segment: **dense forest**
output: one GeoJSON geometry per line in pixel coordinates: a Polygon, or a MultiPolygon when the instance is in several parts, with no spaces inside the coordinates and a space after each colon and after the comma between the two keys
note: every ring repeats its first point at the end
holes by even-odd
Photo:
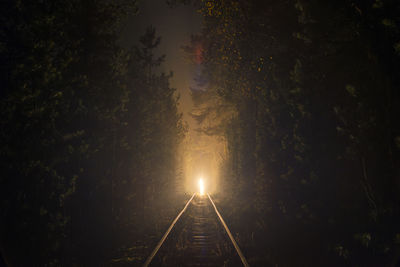
{"type": "Polygon", "coordinates": [[[397,266],[400,262],[400,92],[400,3],[396,1],[300,1],[215,0],[202,2],[198,7],[204,18],[204,28],[185,49],[195,62],[201,64],[202,73],[197,77],[198,85],[191,90],[195,106],[192,116],[200,123],[199,131],[205,134],[220,136],[226,140],[227,156],[220,168],[224,190],[220,194],[222,209],[251,265],[260,266],[397,266]]]}
{"type": "MultiPolygon", "coordinates": [[[[191,116],[197,121],[199,135],[218,138],[224,147],[218,171],[220,185],[214,195],[219,207],[251,266],[397,266],[400,261],[400,2],[396,0],[168,0],[169,6],[194,5],[203,18],[203,29],[182,47],[198,70],[194,79],[197,85],[190,88],[194,106],[191,116]]],[[[156,53],[161,40],[154,27],[149,26],[136,43],[128,50],[118,43],[121,24],[127,16],[132,16],[139,10],[136,0],[4,1],[0,4],[0,168],[0,254],[6,266],[140,266],[188,197],[181,186],[184,176],[181,152],[187,130],[178,107],[180,97],[170,83],[173,74],[161,71],[165,56],[156,53]]]]}
{"type": "Polygon", "coordinates": [[[126,51],[117,45],[118,25],[127,14],[137,11],[134,1],[114,1],[92,0],[83,1],[3,1],[1,5],[1,38],[0,153],[1,176],[0,196],[1,254],[8,266],[97,266],[110,264],[111,259],[121,257],[124,246],[142,245],[149,235],[157,236],[158,216],[163,212],[154,212],[159,199],[170,199],[171,195],[162,195],[160,188],[170,188],[172,193],[177,180],[176,152],[184,134],[181,115],[177,110],[177,97],[174,89],[169,86],[170,74],[161,73],[158,69],[165,57],[155,55],[154,51],[160,43],[154,28],[150,27],[142,35],[138,44],[126,51]]]}

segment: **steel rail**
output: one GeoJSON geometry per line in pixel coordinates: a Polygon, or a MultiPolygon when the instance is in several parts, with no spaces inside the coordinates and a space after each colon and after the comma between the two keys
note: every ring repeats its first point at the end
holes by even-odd
{"type": "Polygon", "coordinates": [[[246,259],[241,251],[234,238],[226,224],[216,207],[216,206],[211,198],[209,194],[207,194],[207,195],[211,202],[219,218],[227,233],[235,248],[242,262],[245,267],[249,267],[249,265],[246,259]]]}
{"type": "Polygon", "coordinates": [[[190,203],[194,197],[196,193],[194,193],[187,203],[183,209],[174,220],[161,239],[155,248],[147,259],[143,265],[143,267],[145,267],[149,266],[149,265],[156,254],[162,245],[172,229],[178,220],[185,211],[190,203]]]}

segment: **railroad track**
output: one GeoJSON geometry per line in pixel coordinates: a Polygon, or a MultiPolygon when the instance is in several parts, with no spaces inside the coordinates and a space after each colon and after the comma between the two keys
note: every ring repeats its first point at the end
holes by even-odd
{"type": "Polygon", "coordinates": [[[174,220],[162,238],[147,259],[143,266],[219,266],[249,266],[244,256],[229,229],[223,219],[209,194],[201,195],[195,193],[188,201],[183,209],[174,220]]]}

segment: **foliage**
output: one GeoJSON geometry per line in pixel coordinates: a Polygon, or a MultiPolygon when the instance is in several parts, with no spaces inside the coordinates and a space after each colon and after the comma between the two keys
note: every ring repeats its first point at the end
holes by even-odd
{"type": "Polygon", "coordinates": [[[176,168],[176,150],[183,137],[184,131],[177,108],[177,97],[174,89],[169,86],[170,75],[157,73],[154,69],[162,63],[162,58],[156,59],[152,53],[159,43],[153,28],[149,29],[143,37],[139,47],[126,52],[116,44],[120,23],[126,15],[136,11],[136,2],[122,0],[114,1],[92,0],[87,1],[4,1],[1,9],[0,52],[1,56],[0,129],[0,158],[2,173],[0,180],[0,221],[1,229],[0,250],[7,263],[13,266],[70,266],[77,264],[88,266],[97,266],[107,263],[117,249],[127,242],[133,243],[144,223],[137,214],[148,206],[155,206],[154,198],[164,187],[173,188],[176,168]],[[125,234],[133,228],[134,234],[125,234]]]}
{"type": "Polygon", "coordinates": [[[194,111],[195,118],[201,123],[210,119],[218,124],[211,126],[223,133],[229,152],[223,170],[226,183],[233,190],[226,190],[226,209],[231,210],[231,224],[248,242],[242,243],[253,265],[315,266],[326,265],[389,265],[399,261],[398,246],[394,241],[400,225],[399,208],[399,149],[396,143],[399,133],[399,96],[398,92],[400,63],[397,48],[399,25],[398,17],[399,5],[393,1],[331,1],[322,3],[318,1],[264,1],[216,0],[203,2],[199,10],[204,17],[204,28],[200,36],[195,36],[186,50],[190,53],[198,44],[202,44],[202,80],[208,81],[207,87],[194,93],[194,102],[203,99],[202,105],[209,108],[194,111]],[[234,108],[228,121],[213,103],[234,108]],[[214,118],[214,114],[221,114],[218,120],[214,118]]]}

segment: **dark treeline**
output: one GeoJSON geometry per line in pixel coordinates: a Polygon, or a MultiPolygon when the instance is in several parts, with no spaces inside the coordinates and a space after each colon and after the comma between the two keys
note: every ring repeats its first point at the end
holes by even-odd
{"type": "Polygon", "coordinates": [[[129,261],[142,262],[147,250],[134,251],[152,243],[151,234],[156,239],[162,213],[156,206],[170,196],[159,192],[173,192],[177,177],[176,158],[178,146],[184,134],[181,116],[177,110],[177,97],[168,82],[171,76],[157,70],[164,58],[154,54],[160,40],[151,26],[144,34],[137,45],[126,51],[118,46],[118,30],[125,16],[137,11],[135,1],[74,0],[70,1],[2,1],[0,8],[0,55],[1,59],[0,124],[0,252],[8,266],[100,266],[129,261]]]}
{"type": "Polygon", "coordinates": [[[206,134],[223,136],[226,140],[228,153],[221,170],[224,192],[221,199],[221,209],[233,231],[238,233],[238,241],[252,266],[394,266],[400,262],[400,126],[399,122],[400,50],[400,5],[398,1],[387,0],[363,1],[272,0],[266,1],[215,0],[196,2],[204,17],[204,27],[201,34],[192,38],[192,42],[186,49],[194,58],[197,63],[202,62],[202,74],[197,78],[199,86],[191,90],[196,107],[192,115],[201,125],[200,130],[206,134]]]}

